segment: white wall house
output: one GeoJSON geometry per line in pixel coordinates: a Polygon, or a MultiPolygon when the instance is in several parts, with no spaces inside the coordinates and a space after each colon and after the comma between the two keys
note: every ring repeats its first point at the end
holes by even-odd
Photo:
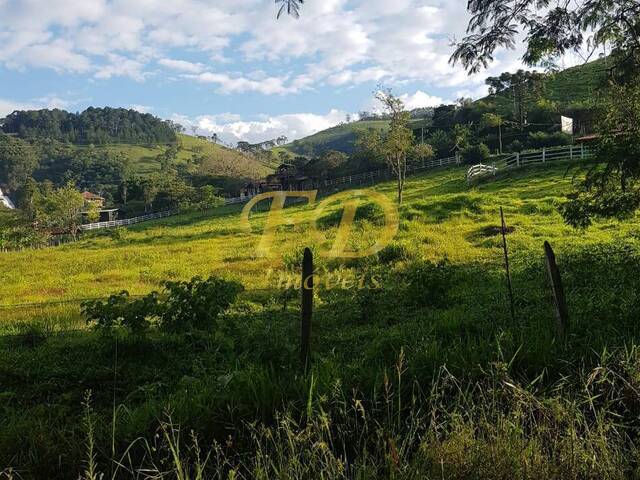
{"type": "Polygon", "coordinates": [[[4,194],[0,188],[0,204],[7,208],[11,209],[15,209],[15,206],[9,197],[4,194]]]}

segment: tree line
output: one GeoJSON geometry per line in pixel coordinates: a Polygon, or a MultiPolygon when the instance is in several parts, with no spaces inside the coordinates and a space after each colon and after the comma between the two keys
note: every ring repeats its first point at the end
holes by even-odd
{"type": "Polygon", "coordinates": [[[43,138],[65,142],[88,144],[127,143],[171,143],[176,141],[176,125],[171,122],[164,121],[152,115],[120,108],[98,108],[91,107],[80,113],[71,113],[60,109],[46,110],[15,111],[2,120],[2,131],[7,134],[14,134],[24,139],[43,138]]]}

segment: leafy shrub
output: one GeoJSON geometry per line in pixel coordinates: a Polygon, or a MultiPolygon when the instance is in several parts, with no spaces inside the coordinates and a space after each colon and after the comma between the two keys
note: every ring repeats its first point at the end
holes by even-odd
{"type": "Polygon", "coordinates": [[[466,148],[462,151],[462,156],[465,163],[470,164],[476,164],[480,163],[484,161],[490,157],[490,151],[487,145],[482,143],[475,145],[471,145],[466,148]]]}
{"type": "Polygon", "coordinates": [[[133,335],[140,336],[144,335],[150,324],[149,318],[157,316],[158,310],[158,294],[154,292],[141,298],[131,301],[128,291],[123,291],[118,294],[111,295],[105,302],[97,300],[82,303],[82,313],[86,319],[87,323],[95,323],[96,328],[104,333],[109,333],[116,327],[123,327],[129,330],[133,335]]]}
{"type": "Polygon", "coordinates": [[[116,228],[107,229],[107,234],[111,239],[115,241],[119,241],[126,240],[128,236],[128,231],[126,228],[120,227],[114,227],[116,228]]]}
{"type": "Polygon", "coordinates": [[[164,330],[173,332],[210,329],[213,325],[212,321],[223,311],[230,306],[244,289],[240,283],[212,276],[205,280],[199,277],[194,277],[190,282],[165,282],[164,286],[167,297],[160,307],[160,325],[164,330]]]}
{"type": "Polygon", "coordinates": [[[187,282],[165,282],[162,298],[156,291],[141,298],[131,301],[127,290],[111,296],[105,301],[99,300],[85,302],[82,306],[82,312],[88,323],[94,323],[97,329],[109,334],[115,327],[124,327],[137,336],[144,335],[154,319],[158,321],[160,327],[169,332],[181,332],[210,329],[213,320],[234,301],[243,288],[239,283],[212,276],[206,280],[196,277],[187,282]]]}
{"type": "Polygon", "coordinates": [[[562,132],[555,132],[551,133],[541,132],[530,132],[528,140],[529,146],[532,148],[537,148],[570,145],[572,141],[572,137],[562,132]]]}
{"type": "Polygon", "coordinates": [[[514,153],[519,152],[517,153],[522,152],[523,148],[524,150],[524,145],[518,140],[514,140],[506,149],[506,151],[514,153]]]}

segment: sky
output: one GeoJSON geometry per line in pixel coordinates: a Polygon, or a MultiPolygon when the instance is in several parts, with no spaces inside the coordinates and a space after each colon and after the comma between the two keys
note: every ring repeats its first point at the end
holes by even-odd
{"type": "Polygon", "coordinates": [[[392,89],[411,108],[434,106],[463,97],[479,98],[486,93],[485,77],[521,67],[521,49],[500,51],[487,71],[469,77],[460,66],[449,65],[453,39],[463,37],[468,19],[465,0],[306,0],[299,19],[285,16],[276,21],[277,7],[272,0],[0,0],[0,117],[16,109],[57,108],[80,112],[90,105],[130,108],[180,122],[191,132],[192,125],[200,135],[216,133],[224,141],[233,145],[239,140],[258,142],[286,135],[291,141],[337,124],[360,111],[377,109],[372,95],[379,84],[392,89]]]}

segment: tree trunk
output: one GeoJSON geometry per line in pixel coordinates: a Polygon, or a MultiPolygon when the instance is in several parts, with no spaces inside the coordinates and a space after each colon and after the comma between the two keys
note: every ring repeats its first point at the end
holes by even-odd
{"type": "Polygon", "coordinates": [[[501,125],[498,126],[499,132],[499,151],[501,155],[503,152],[503,147],[502,134],[502,130],[501,125]]]}

